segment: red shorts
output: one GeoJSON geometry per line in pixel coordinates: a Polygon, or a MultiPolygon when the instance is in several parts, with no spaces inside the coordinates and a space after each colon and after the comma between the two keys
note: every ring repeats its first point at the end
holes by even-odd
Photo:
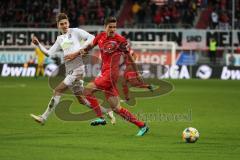
{"type": "Polygon", "coordinates": [[[127,80],[136,79],[137,77],[137,72],[133,71],[128,71],[124,73],[124,78],[127,80]]]}
{"type": "Polygon", "coordinates": [[[103,72],[101,75],[95,78],[94,83],[96,85],[97,89],[99,89],[103,91],[104,91],[105,95],[107,99],[112,96],[117,96],[119,95],[118,90],[116,85],[117,79],[113,80],[113,78],[111,76],[110,72],[103,72]]]}

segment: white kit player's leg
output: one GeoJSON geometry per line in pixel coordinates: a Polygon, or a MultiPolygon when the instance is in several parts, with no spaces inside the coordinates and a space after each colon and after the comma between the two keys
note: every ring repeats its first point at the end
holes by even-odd
{"type": "Polygon", "coordinates": [[[43,125],[52,112],[54,111],[60,100],[61,96],[53,96],[50,101],[46,110],[42,115],[37,116],[33,114],[30,114],[31,117],[35,119],[35,121],[36,121],[41,124],[43,125]]]}
{"type": "Polygon", "coordinates": [[[47,119],[55,109],[57,106],[60,100],[61,96],[62,93],[67,89],[67,85],[62,82],[55,88],[54,92],[54,96],[51,98],[49,103],[48,104],[47,108],[43,114],[38,116],[33,114],[30,114],[31,117],[37,122],[41,124],[44,124],[47,119]]]}
{"type": "Polygon", "coordinates": [[[46,110],[42,115],[42,117],[45,121],[49,116],[53,111],[54,111],[60,100],[61,96],[53,96],[50,101],[46,110]]]}

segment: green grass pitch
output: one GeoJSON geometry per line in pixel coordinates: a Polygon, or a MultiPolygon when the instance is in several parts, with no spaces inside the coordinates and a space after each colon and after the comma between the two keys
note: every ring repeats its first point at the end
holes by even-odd
{"type": "MultiPolygon", "coordinates": [[[[150,119],[148,123],[150,127],[149,133],[143,137],[135,137],[138,130],[135,126],[126,122],[119,118],[114,126],[109,123],[105,126],[91,127],[89,121],[81,122],[68,122],[60,120],[54,115],[50,117],[45,126],[41,126],[36,123],[30,118],[29,114],[34,113],[38,114],[43,112],[51,96],[52,92],[48,85],[48,82],[46,78],[33,79],[29,78],[0,78],[0,160],[74,160],[78,159],[91,160],[107,160],[124,159],[139,160],[154,159],[159,160],[163,159],[178,160],[192,159],[197,160],[213,159],[217,160],[230,159],[240,159],[240,93],[240,81],[200,80],[169,80],[175,87],[174,91],[169,94],[155,98],[137,99],[137,107],[126,107],[135,113],[173,115],[181,114],[191,116],[185,119],[150,119]],[[183,130],[190,126],[197,128],[200,133],[200,139],[194,144],[187,144],[182,141],[181,136],[183,130]]],[[[86,111],[88,109],[80,105],[75,101],[70,110],[75,113],[86,111]]]]}

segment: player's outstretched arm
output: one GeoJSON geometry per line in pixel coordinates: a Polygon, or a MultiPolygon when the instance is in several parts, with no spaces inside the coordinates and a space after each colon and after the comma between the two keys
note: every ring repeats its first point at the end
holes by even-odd
{"type": "Polygon", "coordinates": [[[58,42],[58,38],[57,40],[54,44],[49,50],[47,49],[41,44],[36,36],[33,36],[32,39],[32,43],[36,45],[38,48],[39,46],[39,48],[47,57],[56,53],[56,52],[60,50],[60,46],[58,42]]]}
{"type": "Polygon", "coordinates": [[[94,47],[93,43],[88,44],[85,48],[83,48],[76,52],[74,52],[70,54],[65,56],[64,59],[64,60],[69,61],[73,60],[74,59],[79,56],[82,56],[88,54],[88,51],[92,49],[93,47],[94,49],[94,47]]]}

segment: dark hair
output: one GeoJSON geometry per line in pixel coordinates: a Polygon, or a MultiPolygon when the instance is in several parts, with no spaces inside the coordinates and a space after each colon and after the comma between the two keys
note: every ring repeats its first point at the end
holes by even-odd
{"type": "Polygon", "coordinates": [[[64,13],[59,13],[56,17],[56,21],[57,23],[62,20],[65,19],[69,20],[68,19],[68,16],[64,13]]]}
{"type": "Polygon", "coordinates": [[[117,21],[116,17],[110,16],[111,17],[107,17],[104,22],[104,25],[108,25],[110,23],[116,23],[117,21]]]}

